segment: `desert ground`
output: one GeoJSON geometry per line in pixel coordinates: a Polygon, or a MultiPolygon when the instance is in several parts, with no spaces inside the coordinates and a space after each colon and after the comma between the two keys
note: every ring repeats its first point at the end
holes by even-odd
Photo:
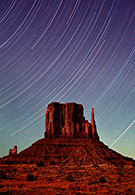
{"type": "Polygon", "coordinates": [[[41,163],[37,164],[16,164],[10,165],[0,164],[0,194],[17,194],[15,195],[34,194],[39,195],[43,194],[48,195],[46,194],[53,195],[68,195],[72,194],[79,195],[85,195],[89,194],[93,195],[110,194],[108,195],[118,194],[127,195],[132,194],[130,195],[135,195],[135,166],[131,165],[117,166],[104,164],[94,165],[94,164],[82,166],[60,166],[54,165],[46,166],[41,163]]]}

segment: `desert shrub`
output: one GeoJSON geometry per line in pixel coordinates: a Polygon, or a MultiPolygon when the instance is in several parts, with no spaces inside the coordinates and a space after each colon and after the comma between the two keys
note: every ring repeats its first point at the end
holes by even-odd
{"type": "Polygon", "coordinates": [[[26,177],[26,181],[34,181],[35,179],[34,175],[32,174],[28,174],[26,177]]]}
{"type": "Polygon", "coordinates": [[[57,174],[61,174],[63,172],[61,170],[57,170],[57,174]]]}
{"type": "Polygon", "coordinates": [[[66,175],[65,179],[66,181],[70,181],[73,182],[74,180],[73,176],[71,174],[67,174],[69,175],[66,175]]]}
{"type": "Polygon", "coordinates": [[[122,168],[124,168],[125,163],[123,161],[119,161],[119,163],[118,161],[116,166],[121,169],[122,168]]]}
{"type": "Polygon", "coordinates": [[[1,159],[0,164],[5,164],[5,162],[6,161],[2,160],[1,159]]]}
{"type": "Polygon", "coordinates": [[[22,164],[27,164],[27,161],[26,160],[22,160],[22,164]]]}
{"type": "Polygon", "coordinates": [[[11,160],[6,160],[5,163],[6,165],[10,165],[15,163],[11,160]]]}
{"type": "Polygon", "coordinates": [[[135,167],[135,162],[132,162],[132,166],[135,167]]]}
{"type": "Polygon", "coordinates": [[[42,161],[40,161],[36,163],[37,168],[38,167],[40,167],[44,166],[44,162],[42,161]]]}
{"type": "Polygon", "coordinates": [[[102,176],[99,180],[100,183],[106,183],[106,179],[103,177],[102,176]]]}
{"type": "Polygon", "coordinates": [[[27,163],[29,164],[33,164],[33,161],[31,160],[27,163]]]}
{"type": "Polygon", "coordinates": [[[56,162],[52,161],[51,160],[50,165],[56,165],[56,162]]]}
{"type": "Polygon", "coordinates": [[[95,183],[95,181],[91,180],[89,180],[88,183],[88,185],[91,185],[95,183]]]}
{"type": "Polygon", "coordinates": [[[7,179],[7,177],[6,173],[2,170],[0,170],[0,179],[7,179]]]}
{"type": "Polygon", "coordinates": [[[120,182],[121,182],[121,177],[118,177],[117,181],[120,182]]]}
{"type": "Polygon", "coordinates": [[[130,188],[126,190],[125,195],[128,195],[133,194],[131,189],[130,188]]]}
{"type": "Polygon", "coordinates": [[[18,170],[15,168],[14,167],[13,172],[16,172],[18,170]]]}
{"type": "Polygon", "coordinates": [[[48,177],[48,179],[47,177],[48,181],[52,181],[53,180],[52,177],[48,177]]]}

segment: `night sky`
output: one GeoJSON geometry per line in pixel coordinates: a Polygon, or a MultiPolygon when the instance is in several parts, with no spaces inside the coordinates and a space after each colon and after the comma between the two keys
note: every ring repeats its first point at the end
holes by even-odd
{"type": "Polygon", "coordinates": [[[74,102],[84,105],[84,115],[90,122],[90,111],[93,106],[95,110],[95,118],[97,126],[97,130],[101,140],[111,148],[124,155],[131,157],[135,159],[135,62],[135,0],[9,0],[0,0],[0,156],[8,155],[9,148],[13,148],[16,144],[19,151],[23,150],[39,139],[44,138],[45,124],[45,111],[49,103],[56,101],[61,103],[74,102]]]}

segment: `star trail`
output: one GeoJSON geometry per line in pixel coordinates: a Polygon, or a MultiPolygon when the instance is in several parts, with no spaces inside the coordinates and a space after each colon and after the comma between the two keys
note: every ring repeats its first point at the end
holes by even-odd
{"type": "Polygon", "coordinates": [[[33,0],[5,0],[0,2],[0,156],[8,155],[8,149],[17,144],[19,152],[20,151],[31,145],[31,144],[44,136],[45,116],[45,111],[49,103],[56,101],[63,103],[70,102],[76,102],[84,105],[84,115],[90,122],[90,110],[94,106],[97,129],[101,141],[102,141],[111,148],[124,155],[135,158],[134,147],[135,149],[135,0],[127,0],[101,0],[33,0]]]}

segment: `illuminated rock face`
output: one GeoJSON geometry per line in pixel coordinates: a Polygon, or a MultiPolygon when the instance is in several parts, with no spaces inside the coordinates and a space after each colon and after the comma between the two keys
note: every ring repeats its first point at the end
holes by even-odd
{"type": "Polygon", "coordinates": [[[91,111],[91,121],[92,131],[92,135],[93,139],[99,139],[99,137],[97,133],[96,126],[94,118],[94,108],[92,108],[91,111]]]}
{"type": "Polygon", "coordinates": [[[46,119],[45,124],[45,137],[54,138],[59,137],[78,138],[88,138],[99,139],[98,135],[97,134],[96,127],[94,119],[94,108],[92,111],[92,123],[90,124],[87,119],[86,121],[83,115],[83,106],[79,104],[73,103],[69,103],[61,104],[57,102],[52,102],[54,103],[49,104],[46,111],[45,115],[46,119]]]}

